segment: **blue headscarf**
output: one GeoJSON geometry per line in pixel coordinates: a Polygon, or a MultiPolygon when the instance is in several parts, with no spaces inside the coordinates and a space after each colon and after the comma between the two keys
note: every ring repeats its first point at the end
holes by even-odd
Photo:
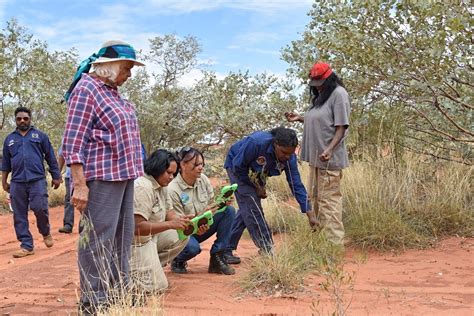
{"type": "Polygon", "coordinates": [[[136,61],[136,56],[135,51],[133,47],[127,44],[118,44],[116,45],[107,46],[101,48],[98,53],[94,53],[86,59],[81,62],[77,68],[76,72],[74,76],[71,84],[64,96],[64,99],[67,103],[71,94],[81,77],[83,73],[88,73],[93,63],[103,57],[105,61],[122,60],[130,60],[134,62],[139,65],[144,65],[141,63],[136,61]]]}

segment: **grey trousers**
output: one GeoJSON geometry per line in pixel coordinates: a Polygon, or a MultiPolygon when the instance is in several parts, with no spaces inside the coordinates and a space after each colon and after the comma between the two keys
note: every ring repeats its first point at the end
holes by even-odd
{"type": "Polygon", "coordinates": [[[78,252],[78,261],[80,277],[81,302],[88,302],[92,304],[98,304],[105,303],[111,291],[122,291],[127,289],[129,282],[129,267],[130,251],[134,233],[133,197],[134,192],[134,180],[109,182],[105,181],[88,181],[89,193],[87,210],[83,214],[89,221],[90,229],[84,228],[81,233],[81,239],[90,238],[85,247],[80,245],[78,252]]]}

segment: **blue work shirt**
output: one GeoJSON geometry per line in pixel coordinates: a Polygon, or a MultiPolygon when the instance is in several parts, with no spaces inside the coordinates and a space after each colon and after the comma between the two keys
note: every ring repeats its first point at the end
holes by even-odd
{"type": "Polygon", "coordinates": [[[256,180],[260,186],[265,186],[267,177],[281,175],[282,171],[285,171],[286,178],[291,191],[298,202],[303,213],[311,209],[306,190],[302,182],[297,166],[297,158],[295,154],[291,155],[289,160],[285,162],[279,162],[276,158],[273,142],[273,137],[270,132],[260,131],[253,133],[232,145],[227,155],[224,165],[224,169],[230,169],[236,175],[239,180],[239,187],[238,192],[247,194],[249,189],[254,190],[256,180]]]}
{"type": "Polygon", "coordinates": [[[47,135],[31,126],[25,136],[22,136],[18,130],[16,130],[8,135],[4,141],[3,150],[2,171],[11,172],[11,181],[16,182],[29,182],[45,178],[44,159],[48,164],[51,175],[53,179],[59,179],[61,178],[54,150],[47,135]]]}

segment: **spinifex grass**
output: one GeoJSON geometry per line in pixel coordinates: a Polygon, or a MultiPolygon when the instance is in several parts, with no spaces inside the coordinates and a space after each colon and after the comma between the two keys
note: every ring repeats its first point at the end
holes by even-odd
{"type": "Polygon", "coordinates": [[[438,237],[448,235],[472,236],[474,232],[474,208],[472,194],[472,174],[473,168],[453,163],[435,165],[426,163],[412,157],[405,162],[396,164],[392,161],[381,160],[369,163],[356,162],[344,173],[343,188],[346,234],[353,244],[379,250],[400,249],[418,247],[425,247],[435,242],[438,237]]]}

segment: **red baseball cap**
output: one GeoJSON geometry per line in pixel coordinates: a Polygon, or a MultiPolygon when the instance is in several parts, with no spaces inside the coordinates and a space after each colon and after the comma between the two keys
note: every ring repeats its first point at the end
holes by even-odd
{"type": "Polygon", "coordinates": [[[310,71],[310,80],[308,84],[311,86],[321,86],[325,81],[333,72],[329,65],[329,64],[321,62],[316,62],[312,67],[310,71]]]}

